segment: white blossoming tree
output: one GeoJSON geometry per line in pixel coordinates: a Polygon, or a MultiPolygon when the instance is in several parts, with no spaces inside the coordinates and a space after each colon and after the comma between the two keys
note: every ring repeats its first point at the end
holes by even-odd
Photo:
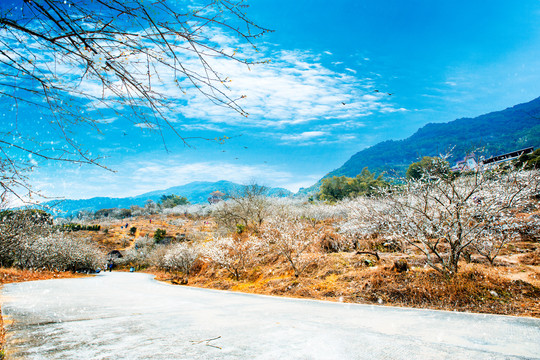
{"type": "Polygon", "coordinates": [[[247,265],[253,261],[253,256],[256,249],[256,243],[253,238],[245,239],[241,239],[240,237],[226,236],[224,237],[218,236],[213,238],[213,240],[207,243],[203,250],[204,256],[228,271],[233,276],[235,280],[239,280],[247,265]]]}
{"type": "Polygon", "coordinates": [[[323,227],[314,228],[310,222],[288,213],[277,214],[266,221],[260,235],[260,238],[269,250],[275,250],[287,260],[297,278],[306,270],[308,266],[316,262],[320,255],[319,249],[315,249],[315,244],[319,239],[319,234],[323,227]]]}
{"type": "Polygon", "coordinates": [[[385,225],[388,235],[404,240],[422,251],[427,257],[427,263],[433,268],[448,276],[458,273],[458,263],[465,251],[475,247],[492,262],[504,244],[512,238],[514,215],[514,209],[526,203],[539,189],[539,171],[524,171],[495,168],[489,169],[479,169],[473,172],[460,174],[450,172],[444,159],[439,158],[434,166],[443,171],[427,173],[419,179],[409,180],[403,185],[394,187],[385,193],[378,206],[369,208],[372,217],[385,225]]]}
{"type": "Polygon", "coordinates": [[[195,246],[191,246],[185,243],[180,243],[172,245],[166,253],[163,259],[163,267],[168,270],[173,271],[181,271],[183,274],[183,278],[182,283],[187,284],[190,273],[194,263],[199,257],[200,253],[199,248],[195,246]]]}

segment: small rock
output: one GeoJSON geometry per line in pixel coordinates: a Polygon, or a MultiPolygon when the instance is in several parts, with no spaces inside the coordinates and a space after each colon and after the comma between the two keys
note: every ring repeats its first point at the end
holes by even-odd
{"type": "Polygon", "coordinates": [[[407,261],[404,259],[401,259],[394,261],[394,264],[392,268],[394,270],[401,273],[401,272],[405,272],[409,270],[409,266],[407,261]]]}
{"type": "Polygon", "coordinates": [[[383,304],[383,302],[382,298],[378,298],[377,302],[380,304],[383,304]]]}
{"type": "Polygon", "coordinates": [[[495,297],[499,297],[498,293],[493,290],[490,290],[490,294],[495,297]]]}

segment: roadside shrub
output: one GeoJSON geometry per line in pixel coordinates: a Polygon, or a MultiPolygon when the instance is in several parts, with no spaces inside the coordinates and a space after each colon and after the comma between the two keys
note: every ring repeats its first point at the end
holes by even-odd
{"type": "Polygon", "coordinates": [[[135,240],[134,246],[125,251],[123,258],[117,260],[117,263],[120,265],[137,267],[138,269],[145,268],[153,265],[157,257],[153,254],[154,250],[157,246],[153,238],[145,237],[140,237],[135,240]]]}
{"type": "Polygon", "coordinates": [[[241,275],[245,270],[248,263],[252,260],[256,247],[256,242],[251,238],[246,240],[239,237],[225,236],[227,237],[214,237],[214,241],[208,242],[203,250],[204,256],[221,267],[227,270],[236,280],[240,279],[241,275]]]}
{"type": "Polygon", "coordinates": [[[184,243],[179,243],[169,247],[166,253],[160,262],[160,267],[166,270],[171,271],[179,271],[183,273],[183,279],[182,283],[187,284],[188,280],[193,264],[197,260],[199,256],[199,252],[198,248],[193,246],[189,246],[184,243]]]}
{"type": "Polygon", "coordinates": [[[6,267],[15,266],[19,266],[23,262],[22,258],[26,256],[32,244],[41,236],[45,236],[53,231],[49,221],[40,221],[41,213],[30,211],[4,211],[0,213],[0,266],[6,267]]]}
{"type": "Polygon", "coordinates": [[[85,239],[62,235],[57,233],[49,236],[40,238],[35,244],[36,263],[34,268],[40,268],[44,267],[50,270],[57,270],[62,271],[69,270],[73,271],[84,270],[94,270],[103,265],[105,261],[105,256],[99,249],[94,242],[89,239],[85,239]]]}
{"type": "Polygon", "coordinates": [[[91,240],[73,237],[63,233],[53,232],[46,235],[33,238],[27,238],[19,244],[18,250],[16,256],[12,265],[20,268],[29,269],[42,269],[62,271],[94,270],[104,264],[104,255],[95,244],[91,240]]]}
{"type": "Polygon", "coordinates": [[[313,246],[319,237],[322,227],[315,228],[308,222],[285,213],[282,213],[271,218],[267,221],[261,231],[260,238],[269,251],[275,251],[286,259],[294,273],[295,277],[299,277],[309,266],[317,261],[320,255],[320,251],[313,246]]]}

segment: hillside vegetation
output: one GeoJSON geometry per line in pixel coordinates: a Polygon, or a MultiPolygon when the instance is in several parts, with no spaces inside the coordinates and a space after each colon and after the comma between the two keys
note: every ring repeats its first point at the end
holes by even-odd
{"type": "Polygon", "coordinates": [[[306,202],[300,199],[268,197],[256,187],[246,187],[243,192],[212,205],[182,205],[171,208],[142,209],[138,215],[126,217],[100,212],[85,215],[78,225],[53,225],[63,233],[46,239],[57,239],[58,250],[51,252],[55,244],[28,236],[29,246],[17,249],[9,265],[39,269],[45,264],[49,270],[85,269],[91,264],[105,268],[107,260],[114,262],[115,269],[155,272],[160,279],[173,283],[266,294],[304,297],[337,301],[395,305],[540,317],[540,203],[540,173],[536,170],[526,171],[507,167],[462,174],[449,172],[447,162],[441,161],[426,168],[424,175],[395,184],[386,184],[367,195],[327,202],[306,202]],[[70,243],[71,251],[66,252],[63,243],[70,243]],[[49,247],[32,247],[42,243],[49,247]],[[93,247],[84,239],[92,239],[93,247]]]}
{"type": "Polygon", "coordinates": [[[540,146],[540,97],[530,102],[522,104],[500,111],[494,112],[473,118],[464,118],[445,123],[430,123],[419,129],[415,134],[404,140],[393,140],[385,141],[363,150],[355,154],[344,164],[339,168],[329,173],[324,177],[339,176],[345,176],[354,177],[366,167],[378,174],[382,172],[393,173],[403,176],[409,164],[420,159],[425,156],[438,156],[452,150],[451,162],[461,159],[472,151],[483,148],[483,154],[487,157],[531,146],[536,147],[540,146]]]}

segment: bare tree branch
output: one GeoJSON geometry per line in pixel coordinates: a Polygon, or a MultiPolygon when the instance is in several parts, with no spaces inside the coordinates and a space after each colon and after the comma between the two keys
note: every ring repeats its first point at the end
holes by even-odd
{"type": "Polygon", "coordinates": [[[0,3],[0,99],[13,103],[17,110],[20,103],[31,106],[50,117],[58,138],[71,150],[41,147],[35,148],[26,141],[15,139],[7,129],[0,129],[0,169],[2,173],[2,187],[12,192],[16,182],[23,182],[22,170],[32,168],[22,163],[14,167],[21,153],[33,154],[50,161],[62,161],[103,166],[100,162],[101,157],[91,157],[88,149],[74,140],[70,132],[79,127],[90,127],[98,131],[104,125],[98,121],[97,113],[103,107],[134,123],[139,123],[157,131],[165,144],[163,130],[168,129],[187,145],[186,139],[174,126],[170,115],[179,99],[184,98],[186,91],[197,91],[205,95],[212,103],[229,108],[243,116],[248,115],[237,102],[240,98],[230,98],[227,86],[228,78],[215,70],[212,64],[219,58],[248,65],[264,62],[246,52],[226,47],[214,40],[215,35],[223,35],[235,41],[239,47],[256,52],[255,39],[270,31],[253,23],[245,14],[246,5],[243,0],[203,0],[199,6],[188,0],[176,3],[165,0],[147,2],[140,0],[119,1],[115,0],[13,0],[0,3]],[[163,84],[174,84],[178,93],[170,94],[170,87],[163,84]],[[92,90],[96,84],[102,90],[98,93],[92,90]]]}

